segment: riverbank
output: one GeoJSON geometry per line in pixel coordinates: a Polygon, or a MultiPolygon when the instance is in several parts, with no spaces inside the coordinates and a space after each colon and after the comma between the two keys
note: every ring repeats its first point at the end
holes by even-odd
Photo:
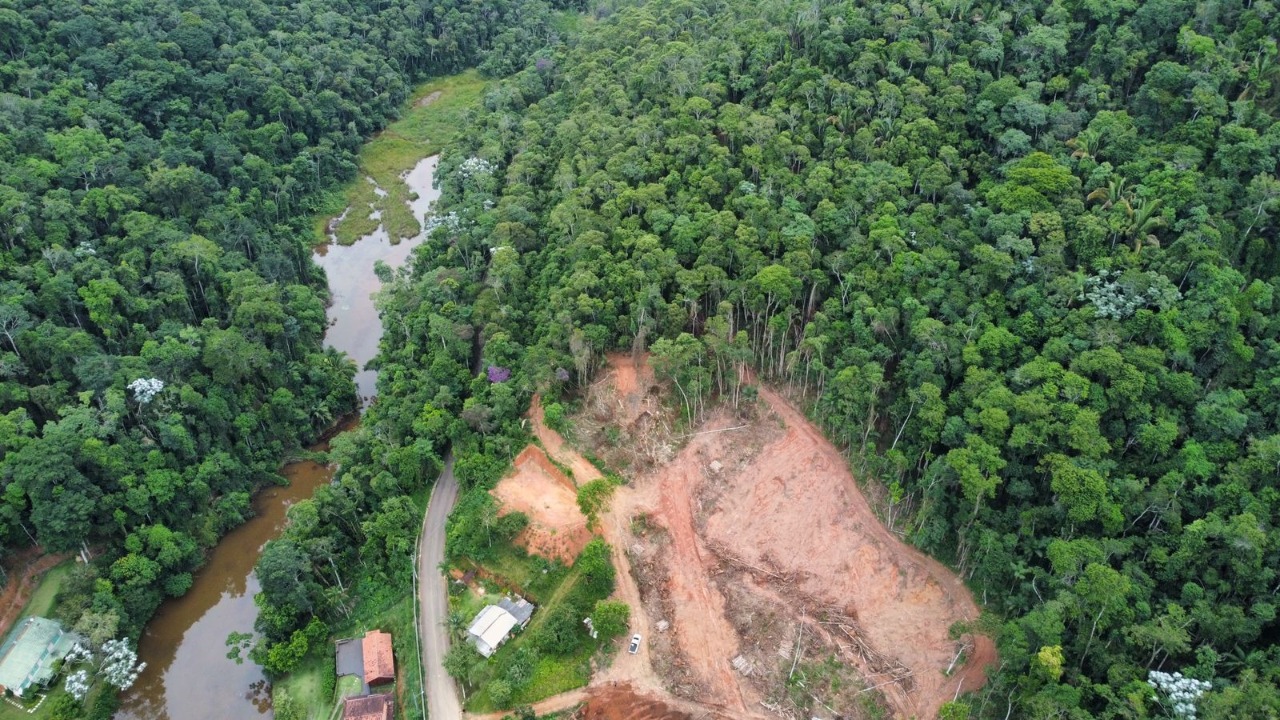
{"type": "MultiPolygon", "coordinates": [[[[374,305],[352,305],[380,283],[372,270],[375,257],[393,266],[406,262],[414,247],[426,238],[419,223],[438,193],[432,187],[438,150],[460,132],[463,115],[479,103],[486,84],[474,70],[421,84],[413,93],[401,118],[372,139],[361,152],[357,178],[342,191],[340,204],[330,209],[337,214],[316,218],[316,260],[328,273],[331,292],[330,314],[334,317],[325,341],[362,360],[355,381],[366,406],[376,390],[376,371],[364,369],[364,363],[377,354],[381,323],[374,305]]],[[[392,634],[397,671],[397,718],[424,718],[421,659],[414,613],[414,593],[390,586],[382,579],[364,575],[349,590],[355,602],[348,615],[330,629],[333,638],[358,636],[368,629],[379,628],[392,634]]],[[[331,644],[312,650],[294,671],[276,679],[272,687],[272,704],[279,719],[331,717],[344,692],[335,679],[331,644]]],[[[424,513],[430,487],[410,496],[417,517],[424,513]]]]}
{"type": "Polygon", "coordinates": [[[432,80],[417,87],[406,104],[401,117],[371,139],[361,150],[356,179],[335,194],[324,215],[314,221],[315,243],[321,244],[334,240],[341,245],[351,245],[361,238],[384,229],[392,244],[419,234],[418,220],[408,206],[415,196],[400,179],[424,158],[436,154],[463,131],[465,112],[479,105],[487,84],[475,70],[432,80]],[[370,208],[369,213],[348,211],[347,208],[370,208]]]}
{"type": "MultiPolygon", "coordinates": [[[[282,534],[289,506],[312,497],[315,490],[333,480],[335,467],[305,460],[287,465],[281,473],[291,480],[287,487],[266,489],[254,498],[256,517],[221,540],[187,594],[162,606],[140,642],[140,656],[150,667],[125,696],[120,720],[151,718],[190,720],[229,716],[271,716],[274,690],[259,666],[247,659],[228,656],[227,637],[253,631],[258,609],[253,597],[261,588],[253,570],[264,545],[282,534]]],[[[344,192],[358,200],[367,187],[382,209],[369,208],[373,218],[407,217],[414,225],[409,242],[397,242],[382,224],[352,245],[320,244],[312,259],[327,271],[330,296],[325,344],[343,352],[357,364],[356,384],[364,407],[371,401],[376,389],[376,371],[364,369],[377,353],[382,328],[372,297],[381,285],[374,268],[379,262],[395,267],[407,261],[411,250],[425,238],[420,221],[438,194],[433,188],[436,157],[412,156],[412,152],[428,152],[434,145],[430,137],[443,135],[440,124],[462,113],[458,101],[477,100],[483,84],[472,72],[425,84],[417,90],[401,119],[370,144],[374,148],[362,154],[361,175],[344,192]],[[377,187],[364,178],[377,177],[377,187]]],[[[360,578],[350,590],[358,600],[350,617],[334,629],[338,635],[358,626],[387,628],[394,633],[402,673],[418,674],[411,594],[390,593],[373,578],[360,578]]],[[[292,694],[323,707],[325,717],[332,706],[332,682],[322,682],[324,674],[304,665],[292,694]]],[[[412,496],[419,515],[425,505],[425,490],[412,496]]],[[[421,697],[419,688],[407,679],[400,687],[421,697]]],[[[313,654],[325,655],[330,646],[313,654]]]]}

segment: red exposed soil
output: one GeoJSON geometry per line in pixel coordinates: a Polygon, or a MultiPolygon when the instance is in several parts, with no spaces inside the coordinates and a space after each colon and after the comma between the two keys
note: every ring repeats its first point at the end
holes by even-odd
{"type": "Polygon", "coordinates": [[[46,555],[40,547],[31,547],[16,553],[6,564],[8,581],[0,592],[0,638],[5,636],[26,605],[44,573],[67,558],[68,554],[58,554],[46,555]]]}
{"type": "MultiPolygon", "coordinates": [[[[768,565],[798,577],[799,594],[858,620],[865,642],[881,654],[912,671],[911,682],[905,687],[892,683],[885,686],[886,694],[900,716],[935,717],[940,706],[961,691],[977,690],[985,681],[984,667],[995,660],[994,644],[987,637],[975,636],[967,663],[950,678],[944,674],[959,649],[947,631],[958,620],[976,620],[980,611],[960,579],[946,567],[899,540],[880,523],[856,485],[843,457],[801,413],[770,389],[760,387],[760,397],[787,428],[783,434],[765,446],[751,463],[725,471],[729,486],[706,521],[706,537],[747,562],[768,565]]],[[[722,435],[694,439],[673,465],[672,471],[700,462],[699,457],[733,457],[722,435]]]]}
{"type": "Polygon", "coordinates": [[[630,686],[604,688],[593,694],[574,716],[575,720],[694,720],[692,715],[674,709],[657,699],[636,694],[630,686]]]}
{"type": "Polygon", "coordinates": [[[530,552],[571,563],[592,536],[585,518],[578,507],[573,482],[551,462],[540,448],[530,445],[514,460],[515,472],[502,480],[491,493],[500,501],[502,514],[518,511],[529,517],[529,524],[516,539],[516,543],[530,552]]]}
{"type": "MultiPolygon", "coordinates": [[[[532,399],[529,413],[532,420],[535,435],[545,448],[547,453],[561,463],[568,467],[573,477],[573,482],[582,484],[602,476],[598,469],[579,453],[566,445],[562,436],[545,425],[543,409],[539,395],[532,399]]],[[[574,487],[571,481],[570,487],[574,487]]]]}
{"type": "MultiPolygon", "coordinates": [[[[751,422],[721,411],[693,432],[672,459],[649,466],[630,485],[618,489],[600,523],[618,569],[617,597],[632,606],[632,628],[646,636],[638,655],[620,653],[610,666],[596,673],[589,688],[551,698],[535,706],[541,711],[567,708],[586,700],[575,717],[593,720],[682,720],[686,718],[761,718],[778,716],[759,688],[730,665],[734,657],[760,645],[760,637],[744,638],[728,616],[726,598],[767,603],[795,623],[806,624],[859,670],[867,686],[877,686],[898,717],[931,718],[959,692],[977,690],[985,681],[985,667],[996,660],[994,644],[983,636],[967,636],[967,661],[949,676],[945,673],[961,646],[947,633],[954,621],[976,619],[979,610],[960,580],[942,565],[900,541],[879,522],[854,481],[844,458],[801,413],[774,392],[760,387],[760,418],[751,422]],[[651,566],[656,557],[661,580],[646,587],[647,606],[636,584],[630,552],[651,566]],[[694,678],[679,691],[689,700],[672,696],[655,670],[656,661],[694,678]],[[642,548],[631,524],[638,518],[654,523],[663,538],[658,550],[642,548]],[[657,619],[671,624],[666,633],[657,631],[657,619]],[[821,619],[840,618],[829,630],[821,619]]],[[[644,421],[654,409],[654,378],[646,365],[621,354],[610,358],[609,374],[597,384],[618,426],[634,431],[633,441],[670,442],[644,421]]],[[[544,425],[541,405],[536,398],[530,413],[536,435],[553,458],[570,467],[579,483],[599,477],[599,471],[544,425]]]]}
{"type": "MultiPolygon", "coordinates": [[[[760,694],[729,665],[740,649],[741,639],[725,616],[725,597],[711,573],[725,560],[771,570],[789,583],[769,593],[791,604],[794,617],[835,615],[851,618],[870,657],[852,657],[869,685],[878,685],[898,716],[930,718],[960,691],[974,691],[985,682],[984,668],[995,660],[994,644],[986,637],[970,636],[966,662],[948,677],[945,673],[961,646],[949,638],[949,627],[958,620],[976,620],[979,610],[960,580],[945,567],[901,541],[879,522],[852,477],[845,459],[798,410],[768,388],[759,388],[764,417],[744,428],[740,419],[721,412],[699,427],[673,460],[637,478],[634,492],[620,497],[614,512],[649,515],[669,533],[670,545],[664,548],[671,627],[681,654],[702,681],[706,701],[748,715],[759,711],[760,694]],[[910,676],[904,683],[888,682],[887,666],[910,676]],[[723,466],[719,473],[709,469],[715,461],[723,466]]],[[[618,400],[623,422],[631,419],[629,409],[643,404],[653,380],[647,368],[637,371],[628,356],[611,357],[612,383],[629,391],[618,400]]]]}

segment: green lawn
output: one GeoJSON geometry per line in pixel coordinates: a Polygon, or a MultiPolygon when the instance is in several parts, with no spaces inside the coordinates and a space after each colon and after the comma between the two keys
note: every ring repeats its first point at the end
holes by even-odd
{"type": "MultiPolygon", "coordinates": [[[[400,177],[422,159],[438,152],[465,129],[464,117],[467,111],[479,106],[486,84],[475,70],[430,81],[415,89],[400,118],[365,144],[360,153],[357,177],[343,190],[342,201],[329,207],[335,214],[350,206],[354,210],[335,227],[339,243],[350,244],[375,230],[381,221],[394,241],[414,236],[420,231],[419,220],[412,215],[406,203],[410,198],[410,191],[400,177]],[[388,194],[384,197],[376,196],[370,177],[388,194]],[[370,220],[369,205],[382,212],[380,220],[370,220]]],[[[323,242],[330,215],[316,220],[317,242],[323,242]]]]}
{"type": "Polygon", "coordinates": [[[19,616],[20,619],[35,615],[48,617],[53,608],[55,598],[64,581],[70,574],[74,567],[75,559],[68,559],[47,571],[19,616]]]}
{"type": "Polygon", "coordinates": [[[325,720],[333,709],[335,661],[332,651],[328,652],[311,652],[296,671],[277,681],[273,686],[273,693],[284,692],[303,709],[303,716],[311,720],[325,720]]]}

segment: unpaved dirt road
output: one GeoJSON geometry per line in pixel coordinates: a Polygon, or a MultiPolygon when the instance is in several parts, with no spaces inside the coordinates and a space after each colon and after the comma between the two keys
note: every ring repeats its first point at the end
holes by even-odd
{"type": "Polygon", "coordinates": [[[420,616],[419,622],[420,642],[429,716],[430,720],[462,720],[462,710],[454,681],[444,669],[443,662],[450,644],[447,626],[448,607],[446,579],[439,569],[444,559],[445,523],[457,500],[458,486],[453,471],[453,457],[451,453],[446,458],[443,469],[432,490],[420,537],[418,565],[420,616]]]}

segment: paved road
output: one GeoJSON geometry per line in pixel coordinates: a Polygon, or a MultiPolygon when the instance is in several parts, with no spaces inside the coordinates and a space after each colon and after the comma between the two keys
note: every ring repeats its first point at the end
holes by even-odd
{"type": "Polygon", "coordinates": [[[453,457],[451,453],[446,457],[443,469],[433,488],[419,541],[419,602],[421,606],[420,639],[423,656],[429,720],[462,720],[462,711],[455,684],[444,668],[443,659],[449,648],[449,637],[446,623],[448,611],[446,581],[439,568],[444,559],[445,523],[457,500],[458,486],[453,471],[453,457]]]}

